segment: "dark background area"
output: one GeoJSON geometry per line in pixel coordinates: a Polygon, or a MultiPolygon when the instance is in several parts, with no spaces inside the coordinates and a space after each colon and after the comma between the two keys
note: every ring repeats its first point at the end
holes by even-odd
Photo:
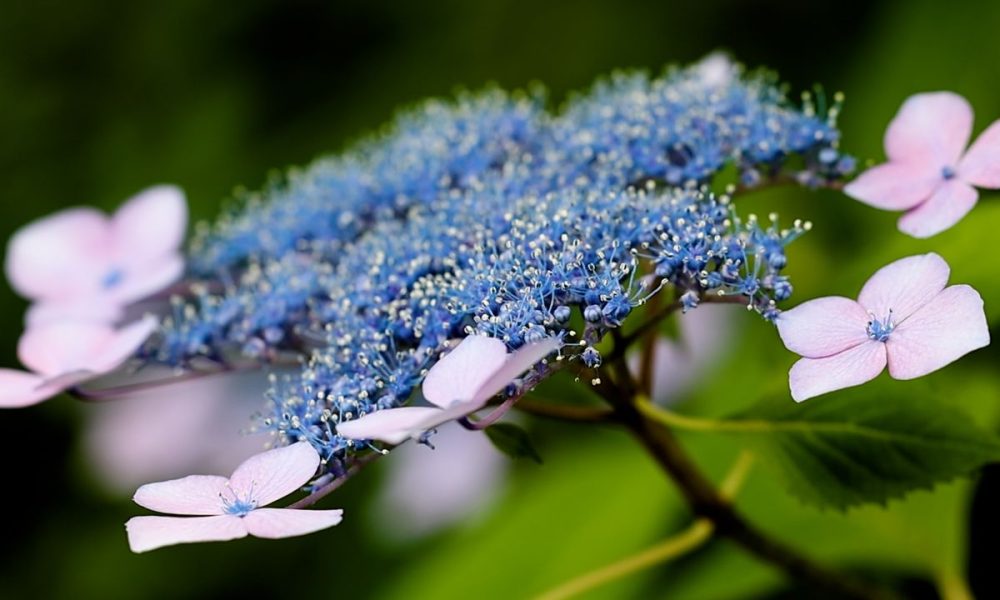
{"type": "MultiPolygon", "coordinates": [[[[903,99],[913,92],[950,88],[968,97],[978,111],[977,132],[1000,113],[1000,3],[834,2],[704,0],[697,2],[548,2],[526,1],[408,3],[247,0],[236,4],[188,0],[154,3],[99,0],[0,3],[0,238],[43,214],[81,203],[111,209],[152,182],[174,182],[186,189],[194,219],[210,219],[236,186],[261,187],[269,173],[338,150],[388,121],[399,106],[493,82],[510,89],[541,81],[548,89],[553,106],[615,68],[659,69],[667,64],[689,62],[722,48],[746,65],[775,68],[796,92],[821,82],[827,90],[845,91],[844,148],[862,158],[881,159],[881,132],[903,99]]],[[[484,587],[483,570],[556,568],[572,575],[589,567],[551,550],[558,540],[544,537],[503,545],[481,532],[446,533],[409,545],[386,544],[366,527],[364,518],[349,518],[335,530],[297,540],[259,541],[175,548],[137,557],[129,553],[120,524],[137,511],[127,498],[111,495],[94,482],[78,444],[86,408],[65,397],[29,409],[0,413],[0,453],[4,471],[0,531],[0,597],[186,597],[310,595],[333,597],[450,596],[447,590],[464,589],[480,597],[519,597],[521,571],[507,572],[508,588],[484,587]],[[481,544],[496,551],[490,561],[450,573],[444,549],[481,544]],[[533,552],[564,564],[526,563],[522,556],[533,552]]],[[[934,247],[898,241],[891,218],[833,194],[800,194],[797,202],[775,194],[773,203],[824,224],[801,251],[798,299],[855,289],[879,263],[885,238],[892,237],[893,252],[934,247]],[[817,268],[852,269],[826,280],[807,273],[815,258],[817,268]]],[[[943,245],[972,260],[954,270],[966,282],[1000,290],[992,239],[974,238],[986,225],[946,234],[943,245]]],[[[555,427],[542,430],[542,442],[556,458],[547,462],[542,474],[574,468],[594,480],[601,477],[572,444],[577,432],[555,427]]],[[[0,361],[13,368],[24,303],[7,286],[0,289],[0,361]]],[[[723,549],[710,549],[680,566],[725,578],[727,573],[757,571],[723,549]]],[[[375,468],[339,492],[336,504],[361,515],[380,475],[375,468]]],[[[774,574],[747,575],[748,592],[714,592],[691,583],[675,597],[750,597],[773,588],[774,574]]],[[[646,526],[636,523],[635,543],[610,542],[610,559],[640,548],[662,532],[666,517],[646,526]]],[[[666,592],[662,577],[646,577],[600,594],[658,596],[666,592]]],[[[995,562],[996,538],[986,520],[976,522],[974,560],[995,562]]],[[[513,493],[530,501],[540,470],[519,465],[513,493]]],[[[978,505],[985,518],[999,507],[996,482],[988,484],[978,505]]],[[[995,379],[996,352],[974,358],[970,370],[995,379]]],[[[907,561],[886,561],[906,577],[927,580],[907,561]]],[[[585,544],[604,545],[619,529],[595,530],[585,544]]],[[[587,447],[618,448],[624,440],[602,434],[587,447]]],[[[967,492],[956,492],[952,502],[966,523],[967,492]]],[[[975,573],[981,593],[995,576],[980,566],[975,573]]],[[[982,403],[998,403],[993,383],[983,384],[982,403]]],[[[660,483],[637,476],[639,497],[660,483]]],[[[631,450],[608,464],[644,458],[631,450]]],[[[930,508],[921,519],[944,519],[930,508]]]]}

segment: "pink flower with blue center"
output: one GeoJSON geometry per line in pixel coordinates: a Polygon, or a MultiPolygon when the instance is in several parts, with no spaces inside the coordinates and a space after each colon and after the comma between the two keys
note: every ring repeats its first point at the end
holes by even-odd
{"type": "Polygon", "coordinates": [[[231,477],[195,475],[173,480],[143,485],[137,490],[133,499],[137,504],[155,511],[187,516],[135,516],[126,523],[129,545],[133,552],[143,552],[174,544],[215,541],[226,541],[251,536],[275,539],[309,534],[338,524],[342,518],[343,510],[313,510],[264,507],[301,488],[315,475],[321,461],[315,449],[305,441],[254,455],[236,468],[231,477]]]}
{"type": "Polygon", "coordinates": [[[858,200],[880,209],[908,211],[900,218],[898,226],[901,231],[917,238],[931,237],[953,226],[973,208],[979,198],[976,188],[1000,189],[1000,121],[993,122],[965,152],[973,126],[973,110],[965,99],[951,92],[915,94],[906,100],[886,131],[883,145],[889,162],[867,170],[844,188],[844,192],[858,200]]]}
{"type": "Polygon", "coordinates": [[[516,378],[562,345],[558,338],[547,338],[524,346],[509,354],[506,344],[498,339],[476,335],[467,337],[452,351],[434,365],[427,374],[422,387],[424,396],[433,406],[411,406],[381,410],[337,424],[337,433],[342,437],[359,440],[379,440],[396,445],[410,438],[415,438],[441,424],[466,416],[483,408],[491,398],[501,392],[516,378]]]}
{"type": "Polygon", "coordinates": [[[174,186],[161,185],[146,189],[127,201],[111,217],[93,208],[71,208],[40,219],[23,227],[11,238],[7,249],[5,269],[9,282],[18,293],[34,302],[26,318],[29,326],[60,320],[118,321],[127,305],[160,291],[177,280],[184,271],[184,260],[181,249],[187,223],[187,208],[183,192],[174,186]]]}
{"type": "Polygon", "coordinates": [[[801,401],[835,390],[859,385],[875,378],[887,367],[894,379],[907,380],[926,375],[947,365],[968,353],[988,345],[990,338],[982,300],[978,292],[968,285],[946,286],[951,271],[948,265],[938,254],[930,253],[900,259],[880,269],[866,282],[856,301],[842,297],[827,297],[811,300],[781,314],[776,322],[782,340],[787,348],[803,357],[790,369],[789,378],[792,398],[801,401]]]}

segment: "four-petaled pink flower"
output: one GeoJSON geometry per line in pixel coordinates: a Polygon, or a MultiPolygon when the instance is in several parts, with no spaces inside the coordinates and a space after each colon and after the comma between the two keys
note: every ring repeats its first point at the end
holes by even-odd
{"type": "Polygon", "coordinates": [[[180,250],[187,222],[187,209],[183,193],[175,186],[151,187],[128,200],[110,218],[102,212],[91,208],[71,208],[46,217],[21,228],[11,239],[7,251],[5,268],[8,279],[17,292],[35,302],[26,317],[30,326],[63,319],[113,322],[118,320],[125,306],[163,289],[178,279],[184,270],[184,261],[180,250]]]}
{"type": "Polygon", "coordinates": [[[789,375],[792,397],[798,402],[835,390],[862,384],[878,376],[888,364],[889,373],[894,379],[907,380],[926,375],[989,343],[990,338],[981,296],[968,285],[946,286],[950,270],[946,262],[935,253],[900,259],[880,269],[865,284],[856,301],[841,297],[828,297],[811,300],[781,314],[777,320],[778,333],[788,349],[804,357],[794,364],[789,375]]]}
{"type": "Polygon", "coordinates": [[[111,372],[131,357],[157,327],[157,318],[147,316],[118,330],[104,324],[89,322],[59,321],[30,328],[20,338],[18,346],[19,359],[33,372],[10,369],[0,369],[0,408],[18,408],[38,403],[82,382],[111,372]]]}
{"type": "Polygon", "coordinates": [[[346,438],[362,440],[375,439],[392,444],[399,444],[408,438],[415,437],[445,422],[469,415],[483,408],[490,399],[504,389],[518,376],[562,345],[558,338],[549,338],[526,345],[512,353],[508,353],[506,345],[498,339],[475,335],[467,337],[452,351],[437,362],[428,372],[422,387],[424,397],[435,406],[429,407],[405,407],[380,410],[337,425],[337,433],[346,438]]]}
{"type": "Polygon", "coordinates": [[[993,189],[1000,188],[1000,121],[993,122],[963,155],[971,135],[973,120],[973,110],[965,99],[951,92],[915,94],[906,100],[886,131],[883,145],[889,162],[867,170],[844,188],[844,192],[856,199],[878,208],[889,210],[907,210],[897,223],[901,231],[918,238],[930,237],[953,226],[972,209],[978,198],[978,193],[973,186],[993,189]]]}
{"type": "Polygon", "coordinates": [[[342,520],[342,510],[313,510],[263,507],[301,488],[313,477],[320,463],[320,456],[308,442],[299,442],[253,456],[236,468],[231,477],[193,475],[180,479],[148,484],[139,488],[133,498],[136,503],[152,510],[179,515],[193,515],[181,517],[143,516],[131,518],[126,524],[129,545],[133,552],[143,552],[174,544],[238,539],[248,535],[273,539],[304,535],[336,525],[342,520]]]}

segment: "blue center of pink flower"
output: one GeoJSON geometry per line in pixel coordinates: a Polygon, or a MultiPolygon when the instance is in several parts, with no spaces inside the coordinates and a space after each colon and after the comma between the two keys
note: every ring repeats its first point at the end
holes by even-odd
{"type": "Polygon", "coordinates": [[[954,168],[946,165],[942,168],[941,172],[942,176],[945,180],[949,180],[954,178],[957,174],[954,168]]]}
{"type": "Polygon", "coordinates": [[[246,516],[249,512],[257,508],[257,501],[252,498],[253,490],[249,492],[246,499],[240,499],[232,488],[228,488],[232,498],[227,498],[222,494],[219,495],[223,503],[223,509],[226,514],[242,517],[246,516]]]}
{"type": "Polygon", "coordinates": [[[873,315],[867,326],[867,334],[870,339],[881,342],[885,342],[889,339],[890,335],[895,328],[895,324],[892,320],[892,310],[890,309],[888,315],[883,319],[879,320],[873,315]]]}
{"type": "Polygon", "coordinates": [[[108,271],[101,280],[101,286],[105,289],[110,289],[118,285],[124,278],[124,272],[119,268],[115,267],[108,271]]]}

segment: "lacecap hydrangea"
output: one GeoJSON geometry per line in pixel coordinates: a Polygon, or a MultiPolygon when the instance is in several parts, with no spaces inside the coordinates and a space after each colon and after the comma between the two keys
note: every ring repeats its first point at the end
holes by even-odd
{"type": "Polygon", "coordinates": [[[602,363],[598,344],[609,332],[622,329],[640,306],[658,295],[689,310],[718,297],[740,302],[770,320],[793,289],[784,274],[786,245],[807,229],[809,224],[738,216],[731,199],[743,190],[781,179],[813,187],[835,183],[853,170],[853,159],[838,152],[835,122],[840,103],[792,105],[769,73],[746,74],[727,61],[705,62],[653,78],[641,73],[614,74],[556,111],[548,111],[542,92],[508,93],[494,89],[427,103],[403,113],[386,130],[343,153],[291,172],[257,193],[247,193],[213,225],[201,227],[189,251],[188,292],[175,297],[159,332],[141,351],[143,359],[188,369],[286,366],[272,376],[267,408],[255,424],[278,435],[279,443],[308,441],[320,454],[329,473],[339,475],[373,444],[339,437],[336,424],[374,411],[406,405],[450,340],[477,333],[500,339],[512,350],[552,335],[564,340],[559,358],[537,366],[507,388],[506,395],[519,395],[556,369],[593,370],[602,363]]]}

